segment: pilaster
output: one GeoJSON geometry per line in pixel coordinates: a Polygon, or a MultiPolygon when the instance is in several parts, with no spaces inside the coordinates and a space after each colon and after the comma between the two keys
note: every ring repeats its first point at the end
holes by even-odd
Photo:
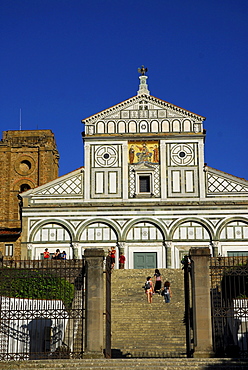
{"type": "Polygon", "coordinates": [[[90,200],[91,183],[90,174],[90,167],[91,169],[90,162],[90,147],[89,143],[85,142],[84,144],[85,158],[85,172],[84,183],[85,201],[90,200]]]}
{"type": "Polygon", "coordinates": [[[204,162],[204,146],[203,142],[200,142],[199,145],[198,149],[199,151],[199,195],[201,199],[204,199],[206,197],[205,180],[204,162]]]}
{"type": "Polygon", "coordinates": [[[167,178],[166,174],[167,170],[166,155],[166,145],[164,140],[161,140],[160,143],[160,164],[161,162],[160,169],[161,173],[160,174],[160,180],[161,198],[162,200],[166,200],[167,198],[167,178]]]}
{"type": "Polygon", "coordinates": [[[91,358],[99,358],[103,357],[103,344],[104,336],[103,325],[104,303],[103,269],[104,251],[103,249],[93,248],[95,249],[86,249],[84,253],[86,264],[86,324],[85,347],[84,357],[91,358]]]}
{"type": "Polygon", "coordinates": [[[211,311],[210,290],[210,276],[209,272],[210,252],[208,247],[194,247],[190,249],[190,254],[192,269],[192,289],[193,311],[194,351],[194,357],[196,358],[213,357],[212,336],[211,311]]]}
{"type": "Polygon", "coordinates": [[[128,199],[129,188],[128,179],[129,174],[128,173],[128,145],[126,141],[123,145],[123,175],[122,173],[123,182],[122,187],[123,199],[126,200],[128,199]]]}

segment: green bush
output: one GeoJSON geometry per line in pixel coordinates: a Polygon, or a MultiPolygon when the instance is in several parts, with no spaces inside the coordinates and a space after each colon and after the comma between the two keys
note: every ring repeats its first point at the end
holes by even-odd
{"type": "Polygon", "coordinates": [[[66,308],[70,308],[74,297],[74,285],[69,282],[64,278],[57,276],[51,272],[43,270],[42,271],[27,269],[7,269],[0,271],[0,295],[17,298],[42,299],[51,300],[53,299],[62,300],[66,308]]]}

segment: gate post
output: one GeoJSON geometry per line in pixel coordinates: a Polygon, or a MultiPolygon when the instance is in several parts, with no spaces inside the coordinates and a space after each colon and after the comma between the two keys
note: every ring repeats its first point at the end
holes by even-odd
{"type": "Polygon", "coordinates": [[[104,336],[103,325],[104,303],[103,269],[104,251],[103,249],[93,248],[95,249],[86,249],[84,253],[86,265],[86,292],[85,335],[85,352],[83,356],[85,358],[99,358],[103,357],[103,342],[104,336]]]}
{"type": "Polygon", "coordinates": [[[209,270],[210,254],[210,249],[207,247],[192,247],[190,250],[190,254],[192,274],[192,288],[193,310],[193,321],[194,343],[194,357],[198,358],[213,357],[212,334],[211,312],[210,289],[210,274],[209,270]]]}

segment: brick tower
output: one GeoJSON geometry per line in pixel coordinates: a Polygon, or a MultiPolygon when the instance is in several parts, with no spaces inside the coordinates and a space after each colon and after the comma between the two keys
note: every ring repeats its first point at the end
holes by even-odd
{"type": "Polygon", "coordinates": [[[13,131],[4,131],[2,140],[0,142],[0,199],[1,203],[0,214],[0,257],[20,259],[21,223],[18,195],[22,192],[35,187],[46,183],[58,177],[58,161],[59,157],[54,136],[51,130],[17,130],[13,131]]]}

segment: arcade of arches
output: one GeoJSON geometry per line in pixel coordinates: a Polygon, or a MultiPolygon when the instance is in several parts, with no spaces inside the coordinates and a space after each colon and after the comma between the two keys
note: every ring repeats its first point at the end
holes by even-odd
{"type": "Polygon", "coordinates": [[[248,240],[248,223],[240,220],[230,220],[214,230],[211,225],[203,224],[201,220],[197,221],[183,220],[168,226],[161,222],[157,226],[155,221],[135,222],[130,222],[122,227],[114,222],[111,225],[106,222],[94,222],[83,225],[78,224],[76,229],[72,224],[70,229],[62,223],[55,222],[42,224],[35,227],[31,237],[29,248],[34,253],[31,257],[35,259],[42,259],[43,255],[44,247],[49,248],[51,255],[58,249],[66,251],[68,258],[80,258],[84,253],[84,249],[94,247],[103,248],[107,256],[108,251],[112,246],[116,247],[117,255],[117,260],[121,251],[127,258],[126,268],[161,268],[170,267],[179,268],[182,257],[186,254],[192,246],[209,246],[213,255],[218,255],[219,249],[227,251],[227,255],[232,255],[236,253],[233,244],[239,242],[240,246],[244,248],[243,252],[245,253],[246,243],[248,240]]]}

